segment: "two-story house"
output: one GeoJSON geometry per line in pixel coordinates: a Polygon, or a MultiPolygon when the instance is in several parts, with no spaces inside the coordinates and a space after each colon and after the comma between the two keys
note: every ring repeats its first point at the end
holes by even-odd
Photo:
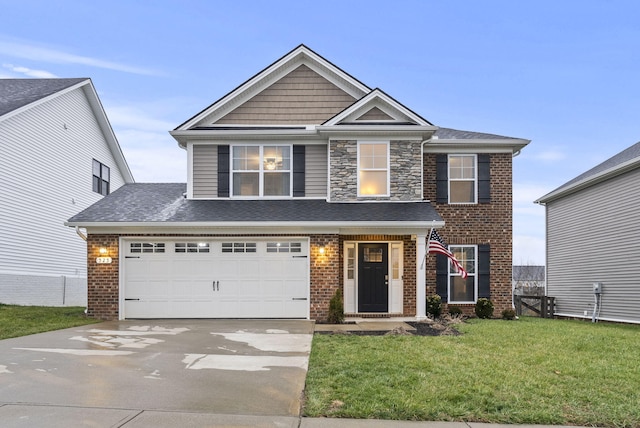
{"type": "Polygon", "coordinates": [[[126,183],[133,183],[133,177],[110,125],[91,80],[87,78],[48,79],[0,79],[0,303],[30,305],[64,306],[73,305],[83,306],[87,304],[87,268],[86,245],[73,230],[63,224],[69,217],[86,208],[126,183]]]}
{"type": "Polygon", "coordinates": [[[449,303],[471,311],[478,297],[490,297],[498,309],[511,306],[512,198],[512,159],[529,141],[437,127],[379,89],[370,88],[302,44],[170,132],[188,155],[187,184],[129,184],[69,220],[68,225],[86,228],[88,236],[89,280],[89,315],[102,318],[306,318],[325,321],[330,299],[338,288],[343,289],[345,314],[362,316],[410,316],[424,319],[427,293],[438,293],[449,303]],[[430,228],[437,228],[470,274],[465,280],[448,265],[448,260],[425,252],[430,228]]]}

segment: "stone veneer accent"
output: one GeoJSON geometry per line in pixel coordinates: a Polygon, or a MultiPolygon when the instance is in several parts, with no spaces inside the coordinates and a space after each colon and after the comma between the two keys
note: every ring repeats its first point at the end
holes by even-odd
{"type": "Polygon", "coordinates": [[[422,200],[420,179],[421,175],[420,165],[421,141],[390,141],[390,163],[393,167],[390,172],[390,197],[357,197],[357,141],[353,140],[347,141],[330,141],[330,201],[354,201],[379,200],[402,201],[417,201],[422,200]]]}
{"type": "MultiPolygon", "coordinates": [[[[489,244],[491,261],[490,274],[490,298],[494,305],[494,316],[499,317],[502,310],[512,307],[512,155],[508,153],[490,154],[491,204],[453,205],[436,203],[436,183],[435,174],[425,174],[424,187],[424,198],[430,200],[447,224],[439,233],[447,244],[472,245],[489,244]]],[[[436,275],[435,256],[429,253],[426,265],[427,295],[435,294],[436,275]]],[[[425,171],[436,171],[436,154],[426,153],[424,157],[425,171]]],[[[470,315],[474,315],[474,305],[462,305],[454,304],[470,315]]]]}

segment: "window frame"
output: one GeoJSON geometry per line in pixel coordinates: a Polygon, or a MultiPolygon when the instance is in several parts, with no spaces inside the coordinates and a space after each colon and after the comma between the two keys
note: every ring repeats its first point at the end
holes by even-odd
{"type": "Polygon", "coordinates": [[[253,144],[242,143],[230,145],[229,156],[229,197],[239,199],[265,198],[274,199],[281,199],[292,198],[293,192],[293,144],[285,144],[274,142],[275,143],[253,144]],[[265,157],[264,152],[266,147],[284,148],[288,149],[288,169],[277,169],[272,172],[265,167],[265,157]],[[234,162],[234,154],[235,150],[242,147],[247,148],[258,148],[258,169],[251,170],[243,169],[236,169],[234,162]],[[254,173],[258,175],[258,194],[248,195],[235,194],[234,181],[235,183],[236,174],[241,173],[254,173]],[[288,174],[288,182],[287,194],[281,195],[265,195],[265,176],[272,173],[288,174]]]}
{"type": "Polygon", "coordinates": [[[386,140],[362,140],[357,142],[357,197],[390,197],[390,141],[386,140]],[[386,168],[364,168],[362,165],[362,145],[384,145],[386,150],[386,168]],[[377,194],[366,194],[362,193],[362,187],[363,181],[361,178],[362,172],[380,172],[382,171],[386,173],[385,193],[377,194]]]}
{"type": "Polygon", "coordinates": [[[92,188],[93,192],[106,196],[110,194],[110,167],[95,159],[92,159],[92,188]],[[98,175],[96,175],[96,167],[98,170],[98,175]],[[106,180],[104,175],[107,175],[106,180]]]}
{"type": "Polygon", "coordinates": [[[447,161],[447,190],[448,204],[467,204],[465,205],[474,204],[478,204],[478,178],[479,174],[478,167],[478,158],[477,154],[448,154],[447,161]],[[474,176],[472,179],[466,178],[452,178],[452,166],[451,159],[454,158],[473,158],[473,168],[474,176]],[[452,195],[453,193],[451,188],[452,182],[473,182],[473,201],[452,201],[452,195]]]}
{"type": "Polygon", "coordinates": [[[479,271],[479,252],[478,245],[449,245],[448,248],[456,257],[468,274],[467,281],[473,280],[473,300],[456,300],[452,290],[454,278],[461,278],[461,274],[457,272],[452,262],[448,261],[447,288],[448,304],[474,304],[478,301],[479,286],[478,281],[479,271]],[[474,257],[472,261],[466,260],[462,260],[458,255],[460,249],[467,249],[472,248],[474,252],[474,257]]]}

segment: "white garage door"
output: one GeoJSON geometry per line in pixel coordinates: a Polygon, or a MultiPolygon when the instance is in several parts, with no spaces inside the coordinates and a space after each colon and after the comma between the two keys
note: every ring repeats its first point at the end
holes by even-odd
{"type": "Polygon", "coordinates": [[[309,280],[308,243],[306,239],[290,240],[275,239],[259,240],[249,238],[241,239],[212,240],[205,237],[173,240],[123,240],[124,270],[121,294],[124,311],[121,318],[309,318],[309,280]]]}

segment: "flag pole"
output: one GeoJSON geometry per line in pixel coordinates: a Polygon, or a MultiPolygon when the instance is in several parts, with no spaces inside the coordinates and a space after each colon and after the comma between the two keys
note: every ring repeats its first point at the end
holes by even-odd
{"type": "Polygon", "coordinates": [[[426,245],[425,254],[422,261],[420,268],[421,271],[422,269],[423,271],[426,260],[426,259],[428,252],[429,242],[434,228],[433,225],[434,222],[432,220],[432,225],[430,229],[429,233],[427,236],[427,241],[426,245]]]}

